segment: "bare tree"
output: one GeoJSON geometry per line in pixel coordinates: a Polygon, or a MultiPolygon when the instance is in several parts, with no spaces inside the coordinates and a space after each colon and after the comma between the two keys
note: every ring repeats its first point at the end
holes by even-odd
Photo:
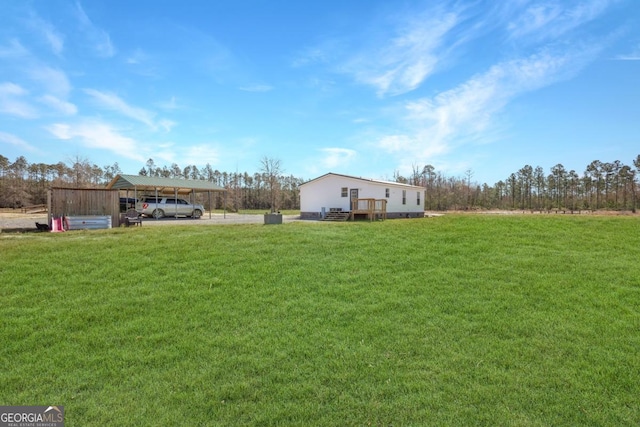
{"type": "Polygon", "coordinates": [[[10,162],[8,158],[0,154],[0,207],[3,207],[4,202],[3,201],[7,199],[7,182],[6,177],[9,171],[10,162]]]}
{"type": "Polygon", "coordinates": [[[6,199],[6,205],[15,208],[31,203],[31,196],[27,190],[27,174],[29,164],[24,156],[19,156],[13,163],[9,165],[9,184],[5,195],[6,199]]]}
{"type": "Polygon", "coordinates": [[[149,158],[146,163],[146,166],[147,176],[151,177],[155,176],[155,170],[156,168],[154,160],[151,158],[149,158]]]}
{"type": "Polygon", "coordinates": [[[473,207],[473,202],[471,196],[471,180],[474,174],[472,170],[468,168],[465,172],[466,190],[466,206],[468,210],[472,209],[473,207]]]}
{"type": "Polygon", "coordinates": [[[282,168],[280,159],[263,156],[260,162],[261,166],[261,172],[264,174],[269,194],[269,203],[271,212],[275,212],[279,209],[278,203],[279,199],[280,185],[279,177],[284,171],[282,168]]]}

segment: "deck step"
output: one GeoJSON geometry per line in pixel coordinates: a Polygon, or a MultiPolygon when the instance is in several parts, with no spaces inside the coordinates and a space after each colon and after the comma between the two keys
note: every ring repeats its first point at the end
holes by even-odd
{"type": "Polygon", "coordinates": [[[350,218],[350,213],[348,212],[336,211],[331,211],[327,213],[326,214],[323,220],[326,221],[346,221],[350,218]]]}

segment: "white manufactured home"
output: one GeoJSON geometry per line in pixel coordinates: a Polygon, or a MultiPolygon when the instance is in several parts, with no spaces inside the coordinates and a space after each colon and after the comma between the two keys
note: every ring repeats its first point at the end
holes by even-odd
{"type": "Polygon", "coordinates": [[[383,218],[401,218],[424,217],[424,199],[425,189],[422,187],[394,182],[377,180],[332,173],[328,173],[300,185],[300,206],[302,219],[323,219],[338,212],[349,215],[351,219],[361,216],[371,219],[378,217],[383,218]]]}

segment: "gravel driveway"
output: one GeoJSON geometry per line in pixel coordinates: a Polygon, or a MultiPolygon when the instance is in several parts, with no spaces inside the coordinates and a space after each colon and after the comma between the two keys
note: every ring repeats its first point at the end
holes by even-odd
{"type": "MultiPolygon", "coordinates": [[[[263,224],[264,220],[263,215],[255,215],[229,213],[225,214],[212,214],[211,219],[207,213],[201,219],[181,218],[165,218],[158,220],[151,218],[143,218],[143,226],[159,226],[182,225],[214,225],[237,224],[263,224]]],[[[36,230],[35,222],[43,223],[47,223],[47,214],[24,214],[2,213],[0,216],[0,229],[8,231],[22,229],[27,230],[31,229],[36,230]]],[[[283,215],[283,223],[286,223],[300,220],[299,215],[283,215]]]]}

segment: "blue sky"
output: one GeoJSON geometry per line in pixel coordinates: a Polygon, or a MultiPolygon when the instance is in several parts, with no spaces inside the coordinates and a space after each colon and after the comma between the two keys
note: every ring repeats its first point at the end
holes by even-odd
{"type": "Polygon", "coordinates": [[[285,172],[306,180],[330,172],[384,179],[430,164],[445,175],[462,177],[470,169],[475,182],[493,184],[527,164],[548,170],[558,163],[581,174],[592,160],[619,161],[630,166],[640,151],[640,0],[571,0],[449,1],[327,0],[319,1],[257,0],[176,1],[164,0],[4,0],[0,23],[0,154],[12,160],[23,155],[31,163],[70,162],[80,156],[101,167],[117,162],[124,173],[137,174],[150,157],[159,166],[209,165],[221,171],[258,172],[263,156],[279,159],[285,172]]]}

